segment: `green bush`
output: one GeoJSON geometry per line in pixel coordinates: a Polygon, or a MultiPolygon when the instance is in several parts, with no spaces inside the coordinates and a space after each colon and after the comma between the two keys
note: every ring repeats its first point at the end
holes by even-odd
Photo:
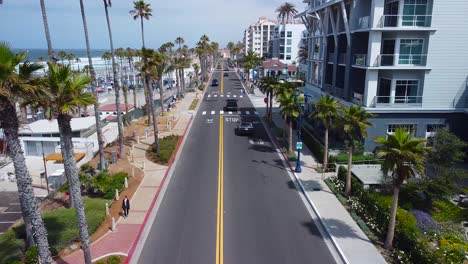
{"type": "Polygon", "coordinates": [[[455,205],[449,202],[438,201],[434,201],[436,202],[433,202],[433,211],[431,212],[430,213],[433,218],[440,222],[445,222],[450,221],[455,222],[459,222],[463,220],[467,220],[468,218],[468,209],[462,209],[455,205]]]}
{"type": "Polygon", "coordinates": [[[179,139],[179,135],[170,135],[159,140],[159,151],[155,153],[154,148],[154,144],[151,148],[152,156],[154,162],[161,164],[166,165],[169,161],[177,145],[179,139]]]}
{"type": "MultiPolygon", "coordinates": [[[[358,154],[354,155],[354,153],[352,157],[353,163],[365,162],[368,163],[378,163],[377,157],[375,155],[371,154],[358,154]]],[[[346,152],[340,152],[335,158],[337,163],[347,163],[348,161],[348,153],[346,152]]]]}
{"type": "Polygon", "coordinates": [[[33,246],[34,247],[30,247],[26,252],[25,257],[25,263],[28,264],[35,264],[39,262],[39,253],[37,247],[33,246]]]}
{"type": "Polygon", "coordinates": [[[119,173],[114,174],[109,178],[111,179],[110,181],[109,190],[104,194],[103,198],[106,199],[111,199],[113,198],[115,194],[115,190],[118,189],[119,191],[123,189],[125,180],[128,176],[128,174],[123,172],[119,172],[119,173]]]}
{"type": "Polygon", "coordinates": [[[202,91],[206,88],[205,87],[203,84],[198,86],[198,90],[202,91]]]}
{"type": "Polygon", "coordinates": [[[100,260],[98,261],[96,261],[95,264],[106,264],[104,261],[100,260]]]}
{"type": "Polygon", "coordinates": [[[0,235],[0,263],[15,263],[19,261],[21,259],[22,255],[22,250],[24,246],[22,240],[17,239],[17,238],[13,229],[10,229],[4,233],[0,235]]]}
{"type": "Polygon", "coordinates": [[[80,172],[91,175],[92,176],[94,176],[96,173],[96,171],[94,167],[88,163],[83,164],[80,168],[80,172]]]}
{"type": "Polygon", "coordinates": [[[324,149],[323,145],[320,142],[316,137],[314,137],[312,133],[307,129],[303,128],[302,131],[302,139],[304,143],[310,150],[319,163],[323,163],[324,149]]]}
{"type": "Polygon", "coordinates": [[[107,264],[120,264],[121,262],[119,257],[117,256],[112,256],[107,259],[107,264]]]}

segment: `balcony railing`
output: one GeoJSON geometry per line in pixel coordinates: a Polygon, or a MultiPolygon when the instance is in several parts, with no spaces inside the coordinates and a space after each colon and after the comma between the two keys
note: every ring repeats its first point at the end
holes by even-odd
{"type": "Polygon", "coordinates": [[[383,107],[387,106],[396,107],[409,107],[413,106],[420,107],[422,104],[422,96],[375,96],[374,101],[374,106],[377,107],[383,107]]]}
{"type": "Polygon", "coordinates": [[[328,62],[329,62],[333,63],[335,59],[335,53],[328,53],[327,63],[328,62]]]}
{"type": "Polygon", "coordinates": [[[332,0],[311,0],[310,3],[311,7],[315,8],[327,3],[328,2],[334,1],[332,0]]]}
{"type": "Polygon", "coordinates": [[[370,27],[369,25],[369,21],[370,17],[368,16],[364,16],[366,17],[360,17],[358,21],[357,29],[366,29],[370,27]]]}
{"type": "Polygon", "coordinates": [[[378,24],[378,27],[382,28],[389,27],[431,27],[432,17],[431,15],[383,15],[378,24]]]}
{"type": "Polygon", "coordinates": [[[358,66],[367,66],[367,54],[355,54],[353,57],[353,65],[358,66]]]}
{"type": "Polygon", "coordinates": [[[427,61],[427,54],[380,54],[377,58],[375,63],[374,66],[425,66],[427,61]]]}

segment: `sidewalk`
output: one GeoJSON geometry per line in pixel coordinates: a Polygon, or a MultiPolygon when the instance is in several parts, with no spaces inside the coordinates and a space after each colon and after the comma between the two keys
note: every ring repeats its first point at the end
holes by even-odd
{"type": "MultiPolygon", "coordinates": [[[[134,243],[137,239],[139,235],[140,229],[145,223],[147,212],[151,210],[153,201],[158,192],[160,186],[165,177],[168,166],[158,165],[146,159],[145,153],[147,148],[154,142],[154,138],[150,136],[146,139],[141,140],[139,144],[134,145],[132,164],[136,167],[143,168],[144,177],[137,190],[130,201],[131,209],[127,218],[119,217],[117,221],[115,231],[110,231],[90,245],[92,261],[96,261],[102,258],[112,255],[120,255],[127,256],[131,250],[134,243]]],[[[187,110],[195,97],[195,93],[187,93],[183,99],[178,102],[176,106],[172,111],[178,120],[174,128],[169,132],[160,133],[158,138],[173,134],[182,135],[191,119],[192,114],[187,110]]],[[[84,262],[83,252],[79,250],[63,258],[58,263],[80,264],[84,262]]]]}
{"type": "MultiPolygon", "coordinates": [[[[302,173],[293,173],[298,180],[308,200],[315,212],[318,216],[322,225],[330,236],[334,244],[345,263],[373,264],[386,263],[385,260],[376,248],[352,218],[323,180],[322,174],[314,171],[318,164],[311,152],[304,144],[301,154],[302,173]]],[[[262,118],[266,113],[266,105],[263,101],[264,95],[257,89],[255,89],[255,95],[248,95],[259,114],[262,118]]],[[[279,127],[287,128],[287,125],[282,118],[280,113],[279,104],[273,103],[273,121],[279,127]]],[[[296,146],[296,132],[294,129],[293,146],[296,146]]],[[[295,166],[295,162],[289,162],[292,171],[295,166]]]]}

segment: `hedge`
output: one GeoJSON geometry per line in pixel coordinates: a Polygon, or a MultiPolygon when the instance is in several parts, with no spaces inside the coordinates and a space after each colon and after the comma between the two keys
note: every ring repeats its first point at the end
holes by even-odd
{"type": "Polygon", "coordinates": [[[318,161],[319,163],[323,163],[324,149],[324,147],[316,137],[314,137],[312,133],[307,129],[303,127],[302,130],[302,140],[311,151],[314,156],[318,161]]]}
{"type": "Polygon", "coordinates": [[[155,162],[159,164],[167,165],[168,162],[172,155],[172,154],[176,147],[179,139],[179,135],[171,135],[163,138],[159,140],[159,151],[156,152],[155,146],[154,144],[147,150],[151,152],[152,160],[155,162]]]}

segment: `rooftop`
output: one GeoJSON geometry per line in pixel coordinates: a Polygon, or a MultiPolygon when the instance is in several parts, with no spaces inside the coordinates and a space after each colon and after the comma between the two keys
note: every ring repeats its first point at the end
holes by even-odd
{"type": "Polygon", "coordinates": [[[262,64],[262,68],[272,70],[281,70],[285,69],[286,65],[288,67],[288,71],[293,71],[297,70],[297,67],[294,65],[288,65],[284,63],[283,64],[280,60],[274,59],[266,61],[265,60],[262,64]]]}
{"type": "Polygon", "coordinates": [[[351,170],[354,175],[365,185],[378,185],[382,184],[383,174],[380,164],[372,164],[366,165],[368,164],[364,165],[353,165],[351,170]]]}
{"type": "MultiPolygon", "coordinates": [[[[20,128],[19,134],[46,134],[59,133],[58,124],[56,119],[51,120],[43,119],[29,124],[24,126],[20,128]]],[[[95,124],[96,121],[94,116],[88,116],[90,117],[74,118],[71,119],[71,125],[72,131],[79,131],[88,129],[95,124]]]]}
{"type": "MultiPolygon", "coordinates": [[[[99,111],[104,112],[113,112],[117,109],[115,104],[105,104],[107,105],[102,105],[99,109],[99,111]]],[[[125,111],[125,104],[120,104],[120,111],[125,111]]],[[[132,104],[128,104],[128,107],[129,111],[133,109],[134,109],[134,105],[132,104]]]]}

